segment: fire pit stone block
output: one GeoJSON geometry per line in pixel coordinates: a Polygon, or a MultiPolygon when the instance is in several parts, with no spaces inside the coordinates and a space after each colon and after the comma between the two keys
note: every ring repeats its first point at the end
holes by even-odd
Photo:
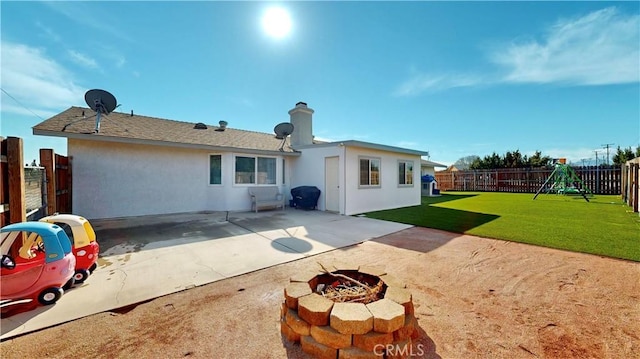
{"type": "Polygon", "coordinates": [[[401,328],[405,322],[405,308],[401,305],[391,300],[385,298],[378,301],[370,303],[366,305],[367,309],[374,315],[374,329],[376,332],[387,333],[391,333],[401,328]]]}
{"type": "Polygon", "coordinates": [[[285,321],[281,321],[281,332],[288,341],[293,342],[295,343],[300,341],[301,336],[292,329],[285,321]]]}
{"type": "Polygon", "coordinates": [[[319,326],[324,326],[329,324],[329,318],[334,302],[315,293],[313,293],[298,299],[298,315],[309,324],[319,326]]]}
{"type": "Polygon", "coordinates": [[[339,333],[334,329],[329,326],[311,326],[310,334],[316,341],[320,343],[335,349],[339,349],[349,347],[352,345],[352,335],[344,334],[339,333]]]}
{"type": "Polygon", "coordinates": [[[286,315],[285,319],[285,323],[294,331],[300,335],[310,335],[310,324],[305,321],[299,317],[297,313],[293,310],[289,309],[286,315]]]}
{"type": "Polygon", "coordinates": [[[352,263],[337,263],[332,266],[338,271],[359,271],[360,266],[352,263]]]}
{"type": "Polygon", "coordinates": [[[355,347],[344,349],[339,350],[338,359],[383,359],[384,350],[381,350],[377,353],[373,351],[365,351],[355,347]]]}
{"type": "Polygon", "coordinates": [[[297,273],[290,277],[290,282],[294,283],[295,282],[301,282],[308,283],[318,275],[322,272],[316,271],[303,271],[298,273],[297,273]]]}
{"type": "Polygon", "coordinates": [[[393,333],[381,333],[373,331],[362,335],[353,335],[353,346],[369,352],[374,352],[377,348],[386,347],[387,344],[392,344],[394,340],[393,333]]]}
{"type": "Polygon", "coordinates": [[[312,355],[319,359],[335,359],[338,354],[338,350],[317,342],[313,337],[309,336],[302,336],[300,341],[302,349],[304,352],[312,355]]]}
{"type": "Polygon", "coordinates": [[[385,275],[387,274],[384,267],[382,266],[372,265],[369,265],[365,266],[360,266],[358,271],[361,273],[368,274],[374,276],[380,277],[385,275]]]}
{"type": "Polygon", "coordinates": [[[388,274],[385,274],[378,277],[388,286],[403,288],[406,288],[406,284],[400,280],[393,276],[388,274]]]}
{"type": "Polygon", "coordinates": [[[286,286],[284,291],[285,299],[288,308],[296,310],[298,306],[298,300],[302,297],[308,295],[312,293],[312,291],[308,284],[304,282],[293,282],[286,286]]]}
{"type": "Polygon", "coordinates": [[[417,332],[418,324],[416,319],[413,314],[405,314],[405,322],[403,327],[393,332],[395,341],[403,341],[409,338],[413,338],[417,332]]]}
{"type": "Polygon", "coordinates": [[[413,314],[414,310],[411,293],[407,290],[403,288],[391,286],[388,286],[385,294],[385,298],[389,299],[401,305],[405,308],[405,314],[413,314]]]}
{"type": "Polygon", "coordinates": [[[392,358],[406,358],[415,356],[410,350],[413,341],[420,337],[421,333],[415,316],[412,295],[404,283],[385,272],[384,268],[376,265],[362,266],[351,264],[325,264],[322,271],[302,271],[290,277],[290,282],[284,289],[285,299],[281,305],[281,329],[282,337],[290,342],[299,342],[304,352],[315,358],[347,359],[392,358]],[[361,287],[369,286],[378,296],[374,298],[371,294],[360,303],[350,300],[345,293],[356,287],[350,282],[362,281],[361,287]],[[331,286],[332,290],[327,291],[327,286],[331,286]],[[339,278],[348,280],[340,282],[339,278]],[[332,291],[337,288],[338,292],[332,291]]]}
{"type": "Polygon", "coordinates": [[[335,303],[331,312],[330,322],[330,326],[340,333],[345,334],[365,334],[373,329],[374,321],[373,315],[371,313],[367,308],[365,304],[359,303],[335,303]]]}
{"type": "Polygon", "coordinates": [[[407,339],[403,341],[396,341],[390,349],[393,348],[392,350],[387,350],[385,358],[388,359],[407,359],[414,358],[418,352],[413,350],[411,339],[407,339]]]}

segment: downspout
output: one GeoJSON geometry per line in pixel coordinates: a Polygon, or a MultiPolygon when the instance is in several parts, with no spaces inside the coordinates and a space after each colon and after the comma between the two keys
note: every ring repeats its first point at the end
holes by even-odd
{"type": "Polygon", "coordinates": [[[342,192],[343,192],[344,201],[343,205],[344,205],[342,212],[343,215],[346,215],[347,203],[347,182],[346,184],[347,179],[347,175],[346,171],[347,167],[346,162],[346,145],[345,147],[343,143],[342,145],[343,149],[342,154],[342,161],[341,161],[343,168],[342,172],[343,172],[342,192]]]}

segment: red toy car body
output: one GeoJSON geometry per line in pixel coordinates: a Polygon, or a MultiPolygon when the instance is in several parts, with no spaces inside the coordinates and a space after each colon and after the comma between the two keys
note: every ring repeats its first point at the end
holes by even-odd
{"type": "Polygon", "coordinates": [[[3,314],[13,308],[15,304],[38,303],[45,305],[53,304],[63,295],[64,289],[72,286],[75,265],[76,261],[71,249],[70,240],[61,227],[52,224],[37,222],[23,222],[6,226],[0,229],[0,246],[2,254],[0,273],[0,305],[3,314]]]}
{"type": "Polygon", "coordinates": [[[41,222],[46,222],[55,224],[61,227],[65,232],[71,241],[73,248],[73,252],[76,258],[76,264],[74,278],[76,283],[83,283],[97,267],[97,262],[99,251],[99,245],[96,239],[96,235],[89,221],[80,216],[69,214],[55,214],[40,219],[41,222]]]}

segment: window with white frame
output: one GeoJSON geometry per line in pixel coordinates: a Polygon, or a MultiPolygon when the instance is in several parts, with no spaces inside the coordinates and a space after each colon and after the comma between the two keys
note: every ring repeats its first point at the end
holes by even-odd
{"type": "Polygon", "coordinates": [[[236,156],[235,159],[235,184],[276,184],[276,158],[262,157],[236,156]]]}
{"type": "Polygon", "coordinates": [[[222,155],[209,155],[209,165],[210,169],[209,178],[209,184],[214,185],[218,185],[222,184],[222,155]]]}
{"type": "Polygon", "coordinates": [[[404,186],[413,186],[413,161],[402,161],[402,160],[398,162],[398,180],[399,185],[404,186]]]}
{"type": "Polygon", "coordinates": [[[360,158],[359,185],[362,187],[376,187],[380,186],[380,158],[360,158]]]}

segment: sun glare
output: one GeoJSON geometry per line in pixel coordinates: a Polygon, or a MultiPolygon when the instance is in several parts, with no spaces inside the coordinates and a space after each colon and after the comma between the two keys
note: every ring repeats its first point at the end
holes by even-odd
{"type": "Polygon", "coordinates": [[[281,38],[285,36],[290,32],[292,23],[289,14],[285,9],[278,7],[273,7],[268,9],[267,9],[263,16],[262,21],[262,25],[265,32],[270,36],[277,38],[281,38]]]}

